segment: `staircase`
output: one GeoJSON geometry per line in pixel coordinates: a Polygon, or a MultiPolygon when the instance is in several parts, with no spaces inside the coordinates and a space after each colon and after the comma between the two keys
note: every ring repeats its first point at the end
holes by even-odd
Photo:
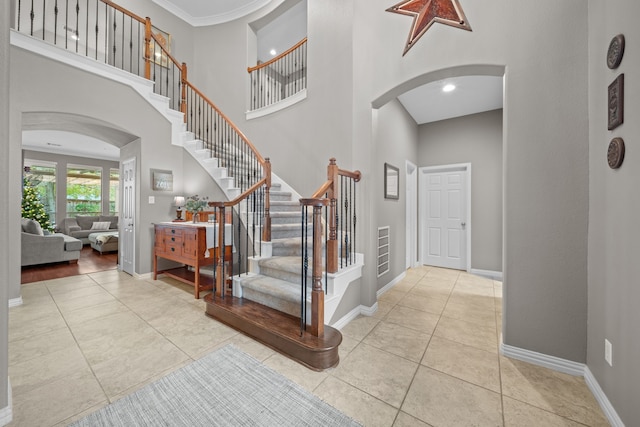
{"type": "MultiPolygon", "coordinates": [[[[237,267],[227,285],[224,254],[217,264],[217,292],[205,298],[207,305],[206,314],[219,320],[319,371],[338,364],[338,347],[342,339],[340,332],[324,323],[324,319],[331,320],[349,284],[361,276],[362,255],[350,253],[350,231],[336,229],[338,222],[335,204],[353,204],[354,200],[338,200],[338,176],[358,182],[360,173],[339,170],[333,158],[328,169],[329,178],[312,198],[304,200],[314,206],[313,224],[310,219],[302,227],[301,196],[272,172],[269,160],[262,157],[251,143],[219,109],[187,80],[187,66],[170,55],[152,29],[151,19],[142,18],[107,0],[81,0],[71,14],[95,10],[96,23],[87,23],[85,33],[75,35],[86,44],[84,57],[77,41],[69,42],[67,33],[59,23],[69,17],[58,16],[58,9],[36,11],[31,3],[31,13],[18,14],[17,31],[12,31],[11,40],[13,44],[50,58],[129,85],[141,95],[171,123],[171,143],[183,147],[207,171],[224,193],[226,199],[209,205],[221,210],[220,235],[224,234],[225,209],[233,210],[233,230],[247,230],[245,248],[240,240],[236,253],[237,267]],[[331,202],[326,228],[320,225],[320,205],[326,206],[331,202]],[[345,267],[338,269],[336,261],[339,253],[348,255],[345,267]],[[110,14],[117,25],[106,29],[103,18],[110,14]],[[34,38],[34,22],[41,25],[41,41],[34,38]],[[329,273],[322,273],[322,256],[326,256],[329,273]],[[95,49],[90,56],[88,42],[95,39],[95,49]],[[315,240],[307,243],[304,235],[314,235],[315,240]],[[155,57],[166,59],[166,64],[159,65],[155,57]],[[52,21],[54,32],[44,30],[52,21]],[[45,47],[49,43],[57,46],[53,50],[45,47]],[[303,274],[303,252],[305,269],[303,274]]],[[[344,215],[344,223],[351,223],[351,216],[344,215]]],[[[87,13],[87,20],[93,19],[94,13],[87,13]]]]}
{"type": "MultiPolygon", "coordinates": [[[[251,301],[297,318],[296,325],[301,317],[302,233],[300,196],[273,173],[270,195],[271,243],[262,242],[262,255],[249,258],[249,270],[233,276],[233,297],[251,301]]],[[[218,159],[210,157],[211,151],[203,148],[204,143],[193,138],[193,133],[187,133],[183,147],[211,176],[230,200],[238,196],[241,192],[236,179],[229,177],[226,168],[218,166],[218,159]]],[[[324,318],[331,319],[349,284],[361,275],[362,259],[359,253],[357,263],[334,274],[323,274],[323,280],[326,290],[324,318]]],[[[246,204],[240,204],[240,218],[253,217],[246,204]]],[[[311,315],[310,288],[307,294],[307,320],[311,315]]],[[[311,223],[307,220],[307,232],[311,234],[311,223]]],[[[308,283],[311,283],[311,271],[307,271],[308,283]]],[[[308,243],[309,257],[312,256],[311,243],[308,243]]],[[[243,226],[248,227],[252,226],[244,221],[243,226]]],[[[222,151],[219,155],[227,154],[222,151]]]]}

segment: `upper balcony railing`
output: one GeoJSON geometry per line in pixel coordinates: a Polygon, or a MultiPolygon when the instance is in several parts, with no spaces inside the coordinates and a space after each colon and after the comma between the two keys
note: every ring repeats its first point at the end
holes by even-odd
{"type": "Polygon", "coordinates": [[[171,56],[169,41],[163,33],[152,26],[150,18],[143,18],[108,0],[18,0],[16,27],[18,31],[65,49],[153,81],[155,92],[170,99],[170,108],[180,110],[181,94],[180,87],[184,65],[171,56]]]}
{"type": "Polygon", "coordinates": [[[150,18],[143,18],[108,0],[17,0],[16,30],[44,41],[145,78],[154,82],[154,92],[168,98],[170,108],[183,112],[186,126],[217,161],[217,166],[226,168],[228,177],[234,178],[235,187],[240,190],[239,200],[250,199],[253,192],[260,192],[261,214],[266,216],[258,219],[263,240],[270,241],[269,192],[271,177],[271,165],[257,150],[240,130],[200,91],[187,78],[187,65],[176,60],[170,53],[170,42],[167,36],[152,25],[150,18]]]}
{"type": "Polygon", "coordinates": [[[307,87],[307,37],[286,51],[266,62],[248,68],[251,80],[250,108],[252,111],[272,105],[294,95],[307,87]]]}

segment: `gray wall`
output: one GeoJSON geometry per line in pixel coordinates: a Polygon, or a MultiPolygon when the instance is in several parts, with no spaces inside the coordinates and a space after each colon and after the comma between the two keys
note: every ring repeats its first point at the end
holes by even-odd
{"type": "MultiPolygon", "coordinates": [[[[587,44],[587,3],[581,0],[524,2],[501,0],[464,3],[464,10],[474,31],[470,32],[443,25],[434,25],[406,55],[402,54],[411,22],[409,17],[384,12],[390,5],[383,0],[355,0],[353,19],[353,127],[352,149],[366,180],[379,168],[375,154],[370,153],[373,143],[371,106],[377,109],[401,93],[417,85],[449,76],[471,74],[505,75],[504,156],[504,296],[503,339],[506,344],[580,362],[586,361],[588,187],[587,44]]],[[[363,220],[367,271],[362,283],[375,283],[374,234],[378,223],[373,202],[367,202],[366,210],[372,214],[363,220]]],[[[375,286],[363,286],[361,302],[370,306],[375,300],[375,286]]],[[[376,194],[365,182],[365,194],[376,194]]],[[[318,3],[336,6],[337,0],[318,3]]]]}
{"type": "Polygon", "coordinates": [[[268,116],[246,121],[245,116],[249,103],[247,67],[256,65],[256,58],[247,53],[247,45],[256,44],[248,24],[263,17],[271,8],[266,8],[239,20],[212,27],[197,28],[194,47],[196,52],[196,66],[191,76],[196,84],[242,131],[258,149],[263,156],[271,158],[273,171],[303,196],[309,196],[326,180],[326,168],[330,157],[335,157],[340,168],[351,170],[359,169],[359,162],[352,161],[351,142],[351,95],[353,83],[351,79],[352,60],[351,47],[351,2],[322,2],[308,2],[308,98],[294,106],[268,116]],[[329,21],[331,30],[327,31],[329,21]]]}
{"type": "MultiPolygon", "coordinates": [[[[0,3],[0,166],[1,170],[6,171],[0,187],[0,200],[16,201],[19,203],[2,203],[0,207],[0,231],[5,237],[4,242],[15,241],[19,238],[19,229],[18,225],[20,215],[19,204],[20,198],[15,199],[15,191],[10,190],[16,184],[6,177],[15,169],[12,164],[20,163],[20,153],[8,143],[10,136],[10,113],[9,91],[10,83],[10,57],[9,34],[11,15],[10,2],[6,1],[0,3]]],[[[8,245],[0,245],[0,411],[8,411],[8,355],[8,301],[9,289],[20,283],[20,263],[10,257],[11,252],[17,252],[8,245]]]]}
{"type": "Polygon", "coordinates": [[[67,165],[70,164],[88,166],[94,166],[102,168],[102,210],[104,214],[109,214],[109,172],[111,168],[115,169],[119,169],[119,162],[57,154],[27,150],[23,150],[23,155],[24,159],[43,160],[57,163],[56,164],[56,224],[59,224],[67,215],[66,209],[67,205],[66,200],[66,185],[67,165]]]}
{"type": "Polygon", "coordinates": [[[418,167],[463,163],[471,163],[471,185],[472,189],[471,212],[472,235],[471,260],[471,268],[477,269],[502,272],[502,165],[502,109],[421,125],[418,132],[418,167]]]}
{"type": "Polygon", "coordinates": [[[640,132],[640,99],[637,95],[640,78],[640,29],[637,24],[637,17],[640,12],[640,3],[628,0],[595,1],[589,0],[589,115],[590,167],[589,186],[589,318],[587,364],[626,426],[640,425],[640,408],[638,397],[640,393],[640,335],[637,330],[640,323],[640,288],[639,284],[640,270],[640,240],[638,236],[638,218],[640,211],[640,196],[638,190],[640,179],[640,153],[638,143],[640,132]],[[607,131],[607,88],[620,73],[625,74],[624,124],[611,131],[607,131]],[[626,48],[620,67],[614,71],[607,68],[605,60],[610,39],[620,33],[625,34],[626,48]],[[620,169],[613,170],[608,167],[606,156],[608,144],[613,137],[622,137],[626,144],[625,160],[620,169]],[[609,366],[604,359],[604,340],[609,339],[613,347],[613,366],[609,366]]]}
{"type": "MultiPolygon", "coordinates": [[[[20,154],[22,131],[22,114],[29,112],[57,112],[98,118],[114,127],[140,138],[139,147],[134,150],[137,156],[138,178],[138,199],[136,229],[136,254],[135,271],[140,274],[149,273],[152,267],[153,223],[170,219],[173,196],[182,192],[182,164],[183,148],[170,145],[171,130],[169,122],[154,109],[136,92],[128,86],[43,58],[12,46],[11,53],[11,147],[17,150],[18,156],[15,169],[9,180],[15,190],[15,198],[18,209],[15,224],[19,223],[19,210],[21,170],[20,154]],[[151,169],[165,169],[174,171],[174,192],[153,191],[151,185],[151,169]],[[100,100],[118,99],[118,108],[113,108],[113,103],[100,100]],[[156,197],[155,204],[149,204],[149,196],[156,197]]],[[[19,270],[17,270],[15,283],[10,290],[10,298],[19,297],[19,270]]],[[[18,253],[11,255],[16,265],[20,265],[18,253]]],[[[14,239],[19,240],[19,230],[17,226],[14,239]]],[[[122,150],[121,156],[127,155],[127,150],[122,150]]]]}
{"type": "Polygon", "coordinates": [[[418,128],[415,122],[398,100],[394,100],[374,112],[373,126],[374,150],[376,161],[376,167],[373,179],[373,194],[369,194],[374,201],[376,207],[377,221],[377,227],[390,226],[390,268],[388,272],[377,278],[377,290],[382,288],[405,271],[406,253],[406,175],[405,163],[407,160],[417,165],[417,150],[418,128]],[[399,199],[384,199],[384,166],[385,162],[399,168],[399,199]]]}

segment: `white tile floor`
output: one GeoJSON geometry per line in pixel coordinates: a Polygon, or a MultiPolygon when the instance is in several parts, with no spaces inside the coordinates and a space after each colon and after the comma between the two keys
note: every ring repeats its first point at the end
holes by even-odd
{"type": "Polygon", "coordinates": [[[320,373],[312,371],[204,315],[204,302],[193,298],[192,289],[173,280],[138,280],[116,270],[22,285],[24,304],[10,309],[9,346],[9,371],[13,394],[13,426],[62,426],[115,400],[227,343],[232,343],[367,426],[607,426],[607,422],[583,379],[566,375],[500,356],[498,350],[501,315],[501,283],[453,270],[423,267],[409,270],[404,280],[382,296],[375,316],[357,318],[344,328],[339,367],[320,373]]]}

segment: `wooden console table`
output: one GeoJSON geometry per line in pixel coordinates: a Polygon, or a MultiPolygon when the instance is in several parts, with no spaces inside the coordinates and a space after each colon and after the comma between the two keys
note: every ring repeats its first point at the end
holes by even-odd
{"type": "MultiPolygon", "coordinates": [[[[211,248],[207,248],[207,232],[215,232],[218,224],[196,224],[184,222],[186,223],[163,223],[155,224],[154,265],[154,281],[158,274],[164,274],[180,281],[194,286],[194,296],[198,300],[200,291],[213,290],[214,276],[200,275],[200,267],[217,264],[219,253],[217,246],[217,239],[210,238],[209,242],[214,241],[211,248]],[[158,258],[163,258],[184,264],[186,266],[158,271],[158,258]],[[194,268],[194,272],[190,270],[189,266],[194,268]]],[[[225,260],[232,261],[232,245],[225,245],[225,260]]],[[[231,232],[230,225],[225,230],[225,235],[231,232]]],[[[226,236],[226,241],[230,241],[230,236],[226,236]]]]}

